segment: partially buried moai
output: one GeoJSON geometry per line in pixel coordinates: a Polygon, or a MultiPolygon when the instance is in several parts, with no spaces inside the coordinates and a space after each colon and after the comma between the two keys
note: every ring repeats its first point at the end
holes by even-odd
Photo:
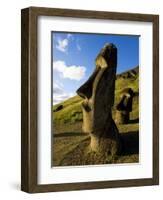
{"type": "Polygon", "coordinates": [[[116,118],[115,120],[117,124],[128,124],[130,119],[130,112],[132,111],[132,107],[134,94],[133,90],[130,88],[126,88],[124,89],[119,93],[121,93],[120,96],[120,100],[116,106],[116,118]]]}
{"type": "Polygon", "coordinates": [[[112,107],[114,104],[115,81],[116,77],[117,57],[117,47],[113,44],[106,44],[97,56],[95,62],[96,67],[94,71],[87,81],[77,90],[77,94],[84,99],[82,103],[83,117],[83,131],[90,134],[91,138],[90,146],[91,150],[101,153],[114,155],[119,153],[121,145],[120,142],[120,136],[118,130],[112,117],[112,107]]]}

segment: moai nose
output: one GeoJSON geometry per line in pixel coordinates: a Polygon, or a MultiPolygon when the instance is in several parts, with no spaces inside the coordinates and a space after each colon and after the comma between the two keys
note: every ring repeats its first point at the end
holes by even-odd
{"type": "Polygon", "coordinates": [[[100,69],[99,67],[96,67],[95,71],[93,73],[87,81],[76,91],[79,96],[85,99],[87,98],[88,100],[92,95],[93,83],[100,69]]]}

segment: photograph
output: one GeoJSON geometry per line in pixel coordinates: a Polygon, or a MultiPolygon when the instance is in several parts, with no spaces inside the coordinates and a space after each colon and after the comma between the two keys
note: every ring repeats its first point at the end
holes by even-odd
{"type": "Polygon", "coordinates": [[[49,192],[127,187],[150,186],[159,184],[159,15],[140,13],[100,11],[41,7],[29,7],[21,10],[21,130],[21,190],[30,193],[49,192]]]}
{"type": "Polygon", "coordinates": [[[125,35],[93,33],[63,32],[51,31],[51,40],[52,94],[52,141],[51,158],[53,167],[98,165],[121,164],[126,164],[139,163],[140,159],[139,142],[139,45],[140,35],[125,35]]]}

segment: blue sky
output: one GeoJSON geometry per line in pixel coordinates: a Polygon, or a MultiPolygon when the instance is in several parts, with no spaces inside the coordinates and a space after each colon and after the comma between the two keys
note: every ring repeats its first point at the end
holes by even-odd
{"type": "Polygon", "coordinates": [[[52,32],[52,53],[53,59],[52,57],[53,63],[53,104],[59,103],[72,96],[76,95],[76,91],[88,78],[93,71],[95,67],[95,59],[101,48],[107,43],[114,43],[118,49],[117,72],[118,73],[128,70],[138,65],[139,65],[139,36],[124,35],[98,34],[76,33],[56,32],[52,32]]]}

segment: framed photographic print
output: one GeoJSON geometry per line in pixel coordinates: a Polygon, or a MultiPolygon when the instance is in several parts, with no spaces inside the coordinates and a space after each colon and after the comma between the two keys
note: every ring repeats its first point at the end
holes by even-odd
{"type": "Polygon", "coordinates": [[[76,10],[49,8],[30,7],[22,10],[21,15],[22,36],[21,40],[22,44],[22,87],[21,91],[22,95],[21,158],[21,187],[23,191],[31,193],[74,190],[137,186],[158,185],[159,181],[159,15],[76,10]]]}

